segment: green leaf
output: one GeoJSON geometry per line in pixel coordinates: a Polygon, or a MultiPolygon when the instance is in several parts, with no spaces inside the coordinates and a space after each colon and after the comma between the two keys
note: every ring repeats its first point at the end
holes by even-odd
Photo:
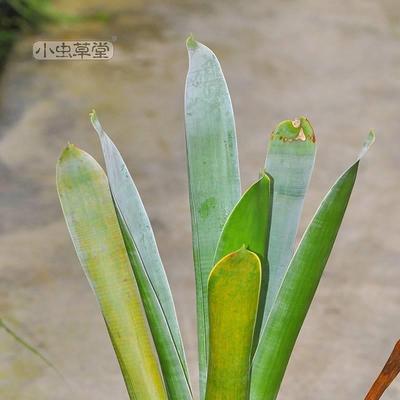
{"type": "Polygon", "coordinates": [[[30,344],[26,341],[18,334],[11,328],[7,325],[1,317],[0,320],[0,330],[1,328],[17,342],[33,354],[39,358],[49,367],[58,374],[60,378],[62,378],[65,382],[65,379],[61,373],[54,364],[43,355],[40,350],[30,344]]]}
{"type": "Polygon", "coordinates": [[[336,182],[325,197],[307,229],[297,250],[291,261],[261,335],[259,343],[253,361],[251,388],[251,400],[275,400],[277,395],[289,358],[321,277],[331,251],[339,229],[354,185],[360,160],[374,140],[374,134],[371,132],[358,159],[336,182]]]}
{"type": "Polygon", "coordinates": [[[167,399],[158,359],[137,286],[125,247],[105,173],[93,158],[88,154],[72,145],[68,145],[60,157],[57,166],[57,187],[60,200],[69,231],[79,259],[90,284],[96,295],[121,367],[130,398],[135,399],[167,399]]]}
{"type": "Polygon", "coordinates": [[[159,253],[152,228],[138,191],[118,150],[101,126],[94,111],[91,114],[91,121],[100,138],[105,160],[111,190],[128,254],[135,276],[143,302],[147,317],[159,358],[170,400],[186,400],[192,398],[188,371],[180,332],[172,296],[163,265],[159,253]]]}
{"type": "Polygon", "coordinates": [[[249,384],[253,337],[256,319],[261,280],[261,265],[258,255],[243,248],[227,255],[219,261],[211,271],[208,283],[209,316],[210,336],[210,354],[208,368],[206,395],[206,400],[247,400],[249,396],[249,384]]]}
{"type": "Polygon", "coordinates": [[[260,260],[262,268],[262,280],[257,320],[254,338],[254,350],[257,344],[262,321],[268,283],[268,259],[267,255],[268,239],[272,201],[272,196],[270,183],[270,179],[267,175],[263,174],[261,178],[252,185],[243,195],[232,211],[225,224],[219,240],[214,261],[214,265],[223,257],[239,248],[243,243],[251,251],[257,254],[260,260]]]}
{"type": "Polygon", "coordinates": [[[185,99],[185,111],[186,141],[192,226],[193,253],[195,268],[198,335],[200,382],[201,399],[204,398],[204,393],[207,369],[208,342],[207,279],[212,268],[216,245],[226,219],[240,197],[240,183],[235,126],[232,106],[227,86],[219,63],[213,52],[202,44],[189,37],[187,44],[189,56],[189,69],[186,82],[185,99]]]}
{"type": "Polygon", "coordinates": [[[270,272],[267,297],[264,313],[264,322],[265,322],[294,252],[295,241],[305,196],[314,164],[316,149],[314,130],[305,116],[293,121],[283,121],[276,128],[272,134],[269,143],[267,156],[265,164],[266,171],[273,179],[273,204],[270,237],[268,253],[270,272]]]}

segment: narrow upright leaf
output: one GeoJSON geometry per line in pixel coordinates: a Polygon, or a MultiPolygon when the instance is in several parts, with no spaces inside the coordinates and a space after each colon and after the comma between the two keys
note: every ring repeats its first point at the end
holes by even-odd
{"type": "Polygon", "coordinates": [[[115,204],[128,254],[140,292],[159,358],[170,400],[187,400],[192,398],[186,361],[180,332],[172,296],[163,265],[159,253],[152,228],[138,191],[119,151],[103,129],[94,111],[91,114],[91,121],[100,139],[105,160],[110,187],[115,204]]]}
{"type": "Polygon", "coordinates": [[[235,126],[232,106],[227,86],[219,63],[213,52],[202,44],[189,37],[187,44],[189,56],[189,69],[186,82],[185,99],[185,116],[187,157],[192,224],[193,252],[195,268],[197,311],[199,358],[201,400],[204,396],[207,367],[208,342],[207,333],[208,318],[207,305],[207,280],[212,266],[217,242],[227,217],[240,197],[240,183],[235,126]]]}
{"type": "Polygon", "coordinates": [[[249,396],[249,384],[253,336],[256,319],[261,280],[261,265],[258,256],[244,248],[231,253],[221,259],[211,271],[208,284],[209,317],[210,333],[210,356],[208,366],[208,370],[206,394],[206,400],[247,400],[249,396]]]}
{"type": "Polygon", "coordinates": [[[307,229],[297,250],[291,261],[261,335],[260,340],[253,361],[253,365],[251,385],[251,400],[275,400],[290,356],[321,277],[331,251],[339,229],[355,182],[360,159],[366,152],[374,140],[374,134],[370,133],[361,153],[356,161],[336,182],[325,197],[307,229]]]}
{"type": "Polygon", "coordinates": [[[57,165],[57,187],[61,204],[70,234],[79,259],[91,286],[96,295],[121,367],[129,395],[132,400],[145,399],[168,399],[158,360],[138,289],[125,247],[105,173],[93,158],[88,154],[72,145],[68,145],[62,154],[57,165]]]}
{"type": "Polygon", "coordinates": [[[223,257],[239,248],[243,244],[251,251],[259,257],[262,268],[262,278],[258,314],[253,343],[255,348],[258,340],[266,297],[268,281],[268,259],[267,254],[268,240],[268,236],[270,225],[270,214],[272,203],[272,195],[269,176],[263,174],[261,178],[252,185],[243,195],[230,214],[225,224],[219,240],[214,261],[214,265],[223,257]]]}
{"type": "Polygon", "coordinates": [[[267,298],[264,314],[265,321],[273,303],[294,251],[295,240],[305,197],[314,164],[316,150],[315,137],[312,126],[304,116],[292,121],[283,121],[276,128],[272,134],[269,143],[267,156],[265,164],[266,171],[273,179],[273,205],[271,223],[271,229],[268,253],[270,271],[267,298]]]}

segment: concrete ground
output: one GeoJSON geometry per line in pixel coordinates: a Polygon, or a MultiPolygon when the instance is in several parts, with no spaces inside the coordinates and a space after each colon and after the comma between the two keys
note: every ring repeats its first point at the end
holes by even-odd
{"type": "MultiPolygon", "coordinates": [[[[191,32],[216,52],[223,66],[235,107],[243,187],[255,179],[264,160],[267,135],[280,120],[306,114],[316,129],[319,147],[316,165],[301,224],[302,232],[323,196],[340,172],[354,159],[369,128],[377,131],[377,142],[363,162],[348,211],[328,266],[292,357],[279,399],[307,400],[362,399],[400,334],[400,212],[399,207],[400,4],[394,0],[355,0],[323,2],[315,0],[190,2],[179,0],[145,2],[121,0],[111,3],[104,0],[81,2],[58,1],[61,11],[73,13],[105,10],[113,16],[109,22],[80,22],[48,28],[41,34],[23,38],[16,47],[2,76],[0,91],[0,315],[25,338],[40,348],[60,369],[68,382],[61,381],[49,368],[0,330],[0,398],[5,400],[128,399],[95,299],[79,266],[62,217],[55,189],[55,160],[68,140],[88,151],[102,161],[97,140],[88,121],[88,113],[93,107],[123,154],[137,182],[153,224],[172,287],[193,378],[197,382],[193,274],[184,145],[183,94],[187,63],[184,39],[191,32]],[[41,39],[87,39],[115,40],[115,56],[110,62],[36,62],[31,57],[32,42],[41,39]]],[[[400,379],[385,395],[384,400],[400,398],[400,379]]]]}

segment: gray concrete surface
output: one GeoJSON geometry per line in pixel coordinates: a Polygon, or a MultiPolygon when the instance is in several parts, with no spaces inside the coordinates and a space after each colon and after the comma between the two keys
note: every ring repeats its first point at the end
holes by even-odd
{"type": "MultiPolygon", "coordinates": [[[[0,89],[0,314],[10,325],[42,350],[60,369],[70,384],[65,384],[47,367],[4,333],[0,331],[0,398],[5,400],[126,399],[127,395],[97,305],[80,268],[63,221],[55,189],[55,161],[68,139],[101,159],[97,140],[88,121],[88,112],[95,107],[102,122],[120,148],[136,180],[153,223],[175,298],[194,383],[197,379],[193,275],[184,146],[183,93],[187,62],[184,40],[191,31],[201,41],[213,48],[221,61],[230,88],[236,114],[242,178],[246,187],[257,175],[264,158],[267,135],[280,120],[306,114],[315,126],[319,145],[317,161],[301,225],[302,232],[326,191],[357,153],[369,128],[377,131],[377,142],[363,163],[349,209],[323,279],[295,349],[279,399],[314,400],[362,399],[400,334],[400,229],[399,194],[400,4],[394,0],[370,1],[366,0],[328,1],[307,0],[274,2],[254,1],[187,2],[178,0],[146,2],[121,0],[109,4],[105,0],[82,2],[57,1],[61,11],[82,12],[104,9],[115,16],[109,23],[89,22],[47,28],[43,33],[23,38],[17,45],[4,72],[0,89]],[[109,62],[35,62],[31,56],[31,44],[38,39],[110,39],[115,36],[116,56],[109,62]]],[[[400,380],[385,395],[384,400],[400,398],[400,380]]]]}

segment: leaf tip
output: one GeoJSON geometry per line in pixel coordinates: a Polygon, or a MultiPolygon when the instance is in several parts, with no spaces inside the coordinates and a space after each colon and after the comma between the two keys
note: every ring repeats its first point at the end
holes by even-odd
{"type": "Polygon", "coordinates": [[[76,146],[72,143],[68,141],[66,146],[61,153],[60,158],[60,159],[64,157],[69,153],[75,150],[76,148],[76,146]]]}
{"type": "Polygon", "coordinates": [[[367,145],[371,145],[375,142],[376,138],[376,135],[374,130],[370,130],[367,137],[366,142],[365,144],[367,145]]]}
{"type": "Polygon", "coordinates": [[[193,34],[191,33],[187,39],[186,41],[186,45],[188,50],[193,50],[198,47],[198,43],[194,38],[193,34]]]}
{"type": "Polygon", "coordinates": [[[364,142],[361,150],[358,156],[358,160],[360,160],[368,151],[370,147],[374,144],[376,137],[375,133],[372,129],[368,134],[367,137],[364,142]]]}
{"type": "Polygon", "coordinates": [[[65,161],[71,158],[76,157],[85,152],[82,150],[74,144],[68,141],[66,146],[62,151],[58,159],[57,166],[58,166],[65,161]]]}
{"type": "Polygon", "coordinates": [[[259,176],[259,181],[263,182],[264,183],[270,183],[271,179],[271,177],[263,167],[260,171],[259,176]]]}
{"type": "Polygon", "coordinates": [[[315,143],[316,140],[314,131],[308,119],[303,116],[301,116],[292,120],[287,120],[280,122],[275,129],[272,134],[272,139],[276,139],[281,141],[285,143],[300,142],[310,142],[315,143]]]}
{"type": "Polygon", "coordinates": [[[304,141],[308,139],[310,141],[314,143],[316,142],[316,138],[314,130],[312,126],[307,117],[303,116],[301,116],[300,118],[299,116],[300,122],[300,130],[299,137],[301,134],[303,135],[302,140],[304,141]]]}
{"type": "Polygon", "coordinates": [[[92,121],[92,122],[97,120],[97,115],[95,109],[92,109],[89,113],[90,120],[92,121]]]}
{"type": "Polygon", "coordinates": [[[99,136],[100,137],[104,135],[105,133],[102,127],[98,118],[95,110],[93,109],[89,114],[90,121],[93,127],[99,136]]]}

